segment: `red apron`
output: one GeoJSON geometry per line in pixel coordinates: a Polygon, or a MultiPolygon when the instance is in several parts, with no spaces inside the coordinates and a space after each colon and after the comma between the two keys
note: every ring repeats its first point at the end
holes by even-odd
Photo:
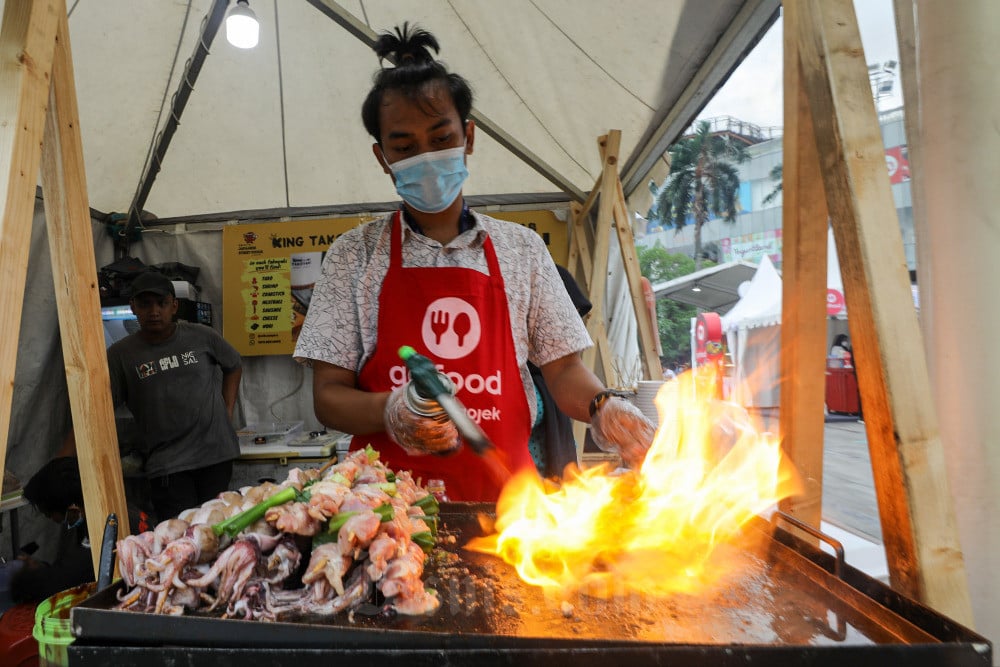
{"type": "MultiPolygon", "coordinates": [[[[407,344],[431,359],[457,385],[457,397],[496,446],[500,457],[511,471],[534,466],[527,444],[531,427],[530,413],[515,353],[504,284],[491,239],[487,237],[483,245],[489,276],[476,270],[456,267],[403,268],[401,247],[402,229],[401,213],[395,213],[391,225],[390,262],[379,296],[378,335],[375,352],[359,371],[358,387],[369,392],[388,391],[406,382],[408,373],[397,350],[407,344]]],[[[369,443],[381,453],[381,460],[393,470],[412,470],[416,479],[444,478],[450,500],[495,502],[502,487],[483,462],[467,445],[451,456],[410,456],[382,432],[352,438],[351,450],[362,448],[369,443]]]]}

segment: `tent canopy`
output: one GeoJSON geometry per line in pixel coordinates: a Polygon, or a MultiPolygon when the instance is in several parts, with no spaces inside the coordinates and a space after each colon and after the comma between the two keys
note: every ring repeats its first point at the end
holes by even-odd
{"type": "Polygon", "coordinates": [[[657,298],[668,298],[709,311],[724,313],[740,300],[740,285],[753,279],[757,271],[757,265],[746,261],[735,261],[707,268],[685,276],[652,285],[653,291],[657,298]]]}
{"type": "Polygon", "coordinates": [[[782,280],[768,255],[764,255],[760,264],[739,301],[729,312],[721,317],[723,330],[727,332],[740,328],[755,328],[781,324],[782,280]]]}
{"type": "Polygon", "coordinates": [[[138,2],[131,0],[82,0],[67,3],[90,205],[100,212],[128,212],[147,170],[156,175],[143,208],[161,218],[386,202],[396,199],[391,182],[376,165],[360,119],[360,106],[379,63],[364,38],[409,21],[433,32],[441,44],[440,58],[474,87],[478,130],[466,195],[499,196],[562,192],[576,197],[592,189],[601,167],[594,140],[611,129],[622,129],[621,169],[627,193],[643,184],[648,171],[777,16],[780,0],[639,0],[623,5],[592,0],[521,0],[457,3],[440,0],[395,0],[391,2],[250,0],[261,26],[259,46],[244,51],[227,44],[223,30],[204,39],[209,48],[199,71],[186,75],[193,86],[159,169],[147,167],[152,145],[171,119],[171,100],[185,76],[185,62],[194,56],[204,21],[226,1],[138,2]]]}

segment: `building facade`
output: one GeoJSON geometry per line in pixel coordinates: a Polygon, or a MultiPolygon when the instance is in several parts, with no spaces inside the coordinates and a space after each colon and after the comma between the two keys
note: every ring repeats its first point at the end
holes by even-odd
{"type": "MultiPolygon", "coordinates": [[[[781,183],[771,173],[782,164],[782,141],[780,137],[760,140],[753,136],[748,137],[750,160],[739,166],[740,186],[737,220],[731,224],[717,218],[711,219],[702,228],[703,253],[710,259],[719,263],[742,260],[758,263],[764,254],[769,255],[776,267],[781,268],[782,228],[781,192],[765,202],[781,183]]],[[[916,252],[903,109],[899,108],[879,113],[887,166],[907,263],[912,276],[916,266],[916,252]]],[[[637,224],[636,245],[650,247],[659,244],[672,252],[694,255],[694,226],[688,223],[682,230],[664,229],[651,220],[637,224]]]]}

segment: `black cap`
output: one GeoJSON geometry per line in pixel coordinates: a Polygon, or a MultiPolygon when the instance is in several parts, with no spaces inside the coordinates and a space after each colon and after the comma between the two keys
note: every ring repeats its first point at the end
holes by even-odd
{"type": "Polygon", "coordinates": [[[133,298],[142,293],[149,292],[163,296],[176,296],[172,282],[164,275],[156,271],[145,271],[133,280],[130,291],[130,296],[133,298]]]}

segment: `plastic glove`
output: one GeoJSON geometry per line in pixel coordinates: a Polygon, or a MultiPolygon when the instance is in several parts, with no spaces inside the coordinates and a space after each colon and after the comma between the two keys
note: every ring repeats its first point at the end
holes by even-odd
{"type": "Polygon", "coordinates": [[[405,395],[407,384],[392,391],[385,408],[384,417],[387,435],[411,455],[440,454],[448,454],[458,449],[461,445],[456,427],[444,414],[437,418],[424,416],[416,413],[408,407],[405,395]]]}
{"type": "Polygon", "coordinates": [[[597,446],[604,451],[618,453],[627,467],[635,469],[641,466],[646,454],[652,443],[655,435],[655,426],[637,407],[620,397],[612,396],[601,401],[591,420],[591,433],[597,446]]]}

